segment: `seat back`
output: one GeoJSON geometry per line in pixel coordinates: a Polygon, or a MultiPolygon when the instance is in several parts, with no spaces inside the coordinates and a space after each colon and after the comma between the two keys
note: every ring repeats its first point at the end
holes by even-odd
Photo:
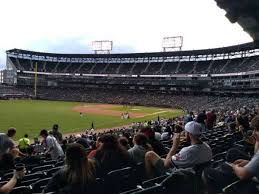
{"type": "Polygon", "coordinates": [[[39,178],[43,178],[45,176],[43,172],[35,172],[37,173],[29,174],[25,175],[22,179],[22,181],[27,181],[33,179],[39,178]]]}
{"type": "Polygon", "coordinates": [[[43,171],[51,169],[55,167],[54,165],[46,165],[42,166],[34,167],[31,172],[34,173],[39,171],[43,171]]]}
{"type": "Polygon", "coordinates": [[[121,169],[112,171],[107,174],[104,179],[106,189],[110,189],[108,193],[117,193],[132,189],[137,185],[137,181],[135,171],[132,167],[128,167],[121,169]]]}
{"type": "Polygon", "coordinates": [[[42,191],[48,183],[51,178],[50,176],[50,178],[46,178],[39,180],[33,184],[32,185],[32,189],[34,193],[38,193],[42,192],[42,191]]]}
{"type": "Polygon", "coordinates": [[[142,184],[143,188],[146,188],[151,187],[157,184],[159,184],[170,175],[161,175],[163,176],[156,177],[152,179],[150,179],[146,181],[145,180],[142,184]]]}
{"type": "Polygon", "coordinates": [[[133,192],[133,194],[158,194],[162,193],[160,194],[164,193],[164,187],[161,185],[156,185],[142,190],[140,191],[133,192]]]}
{"type": "Polygon", "coordinates": [[[54,174],[63,167],[60,167],[62,166],[58,167],[55,167],[45,171],[48,177],[52,177],[53,175],[54,174]]]}
{"type": "Polygon", "coordinates": [[[16,187],[9,193],[12,194],[32,194],[32,190],[31,187],[27,186],[19,186],[21,187],[16,187]]]}
{"type": "Polygon", "coordinates": [[[146,177],[145,163],[143,162],[141,162],[137,164],[135,168],[136,168],[136,178],[139,183],[141,183],[146,177]]]}
{"type": "Polygon", "coordinates": [[[196,176],[197,174],[200,178],[204,169],[209,167],[212,163],[212,161],[207,161],[209,162],[205,162],[200,164],[195,165],[193,168],[196,174],[196,176]]]}
{"type": "Polygon", "coordinates": [[[14,173],[12,172],[10,172],[5,174],[1,177],[1,181],[3,181],[8,180],[12,178],[14,173]]]}
{"type": "Polygon", "coordinates": [[[42,161],[41,165],[45,165],[43,166],[48,165],[54,165],[58,162],[55,160],[48,160],[46,161],[42,161]]]}

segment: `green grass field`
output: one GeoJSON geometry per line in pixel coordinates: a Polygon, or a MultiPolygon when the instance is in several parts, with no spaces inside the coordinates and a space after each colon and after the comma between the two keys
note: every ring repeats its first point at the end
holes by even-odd
{"type": "Polygon", "coordinates": [[[88,105],[83,103],[75,102],[45,101],[25,100],[10,100],[6,101],[0,100],[0,131],[4,132],[10,127],[16,127],[17,133],[15,139],[22,137],[25,133],[29,134],[30,138],[38,137],[40,129],[51,129],[53,124],[57,123],[60,127],[61,131],[63,134],[83,131],[90,128],[93,120],[95,128],[99,129],[106,128],[117,127],[129,124],[133,122],[139,121],[143,121],[151,119],[156,119],[159,113],[160,118],[164,117],[168,118],[177,116],[182,115],[182,110],[173,110],[161,108],[137,106],[131,107],[126,108],[120,105],[114,105],[111,110],[123,111],[127,111],[131,113],[136,112],[147,113],[147,116],[140,118],[135,118],[124,120],[117,116],[113,116],[90,114],[86,114],[88,116],[80,117],[78,112],[71,111],[75,106],[88,105]]]}

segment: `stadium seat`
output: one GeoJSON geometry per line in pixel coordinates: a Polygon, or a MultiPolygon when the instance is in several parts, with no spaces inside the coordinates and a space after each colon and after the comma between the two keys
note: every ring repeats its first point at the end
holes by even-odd
{"type": "Polygon", "coordinates": [[[107,174],[104,179],[105,189],[108,189],[109,193],[118,193],[132,189],[136,188],[137,182],[135,171],[132,167],[127,167],[122,169],[112,171],[107,174]]]}
{"type": "Polygon", "coordinates": [[[258,179],[254,177],[253,179],[245,180],[240,180],[236,181],[231,184],[227,186],[222,190],[224,194],[241,194],[245,193],[250,194],[258,194],[259,192],[259,181],[258,179]]]}
{"type": "Polygon", "coordinates": [[[65,165],[65,161],[63,159],[62,161],[58,161],[55,165],[56,167],[63,166],[65,165]]]}
{"type": "Polygon", "coordinates": [[[34,173],[40,171],[45,171],[51,169],[55,167],[54,165],[46,165],[42,166],[34,167],[31,171],[31,173],[34,173]]]}
{"type": "Polygon", "coordinates": [[[142,187],[138,187],[137,185],[137,188],[133,189],[120,193],[121,194],[130,194],[140,191],[144,190],[143,189],[142,187]]]}
{"type": "Polygon", "coordinates": [[[10,169],[8,170],[0,171],[0,179],[1,181],[1,177],[6,174],[13,172],[14,172],[14,169],[10,169]]]}
{"type": "Polygon", "coordinates": [[[208,161],[210,162],[207,162],[195,165],[193,168],[195,172],[198,177],[201,177],[202,173],[204,169],[210,167],[210,166],[212,163],[212,161],[208,161]]]}
{"type": "Polygon", "coordinates": [[[37,178],[42,178],[46,175],[42,172],[35,172],[37,173],[29,174],[25,175],[22,180],[22,181],[26,181],[37,178]]]}
{"type": "Polygon", "coordinates": [[[52,177],[54,173],[55,173],[62,168],[61,166],[59,167],[55,167],[45,171],[45,172],[48,177],[52,177]]]}
{"type": "Polygon", "coordinates": [[[9,193],[12,194],[32,194],[32,190],[31,187],[27,186],[18,186],[20,187],[16,187],[9,193]]]}
{"type": "Polygon", "coordinates": [[[39,178],[35,178],[33,179],[25,180],[18,183],[17,184],[17,185],[22,186],[29,186],[34,183],[38,181],[39,180],[41,179],[39,178]]]}
{"type": "Polygon", "coordinates": [[[12,178],[14,173],[12,172],[10,172],[5,174],[1,177],[1,181],[10,180],[8,179],[12,178]]]}
{"type": "Polygon", "coordinates": [[[138,183],[140,183],[146,178],[145,163],[143,162],[141,162],[137,164],[135,168],[136,168],[136,178],[138,183]]]}
{"type": "Polygon", "coordinates": [[[214,155],[213,157],[213,161],[216,161],[221,159],[225,159],[225,157],[227,153],[226,151],[219,153],[214,155]]]}
{"type": "Polygon", "coordinates": [[[170,176],[168,175],[161,175],[163,176],[156,177],[152,179],[150,179],[148,180],[143,182],[142,184],[143,188],[146,188],[154,186],[154,185],[159,184],[168,177],[170,176]]]}
{"type": "Polygon", "coordinates": [[[190,193],[194,194],[194,190],[196,194],[196,192],[200,189],[200,177],[197,176],[193,170],[189,169],[179,169],[179,170],[172,173],[161,182],[160,185],[163,186],[164,192],[165,193],[175,193],[173,194],[182,193],[190,193]]]}
{"type": "Polygon", "coordinates": [[[50,176],[50,178],[46,178],[39,180],[30,186],[32,186],[32,189],[34,193],[38,193],[42,192],[42,191],[47,184],[51,178],[50,176]]]}
{"type": "Polygon", "coordinates": [[[58,162],[55,160],[50,160],[46,161],[41,162],[40,166],[41,164],[42,166],[45,165],[54,165],[58,162]]]}
{"type": "Polygon", "coordinates": [[[150,187],[142,190],[133,192],[132,194],[158,194],[162,193],[160,194],[164,193],[165,190],[163,186],[161,185],[157,185],[150,187]]]}

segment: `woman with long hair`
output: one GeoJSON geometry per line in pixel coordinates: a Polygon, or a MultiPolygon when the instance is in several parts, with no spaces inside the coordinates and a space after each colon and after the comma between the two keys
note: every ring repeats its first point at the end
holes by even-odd
{"type": "Polygon", "coordinates": [[[133,163],[128,153],[119,143],[117,138],[113,135],[108,134],[102,136],[102,143],[98,148],[96,152],[95,158],[98,166],[98,177],[101,177],[107,174],[108,172],[133,165],[133,163]]]}
{"type": "Polygon", "coordinates": [[[78,188],[82,191],[87,191],[92,186],[95,181],[95,169],[93,161],[87,158],[87,154],[85,149],[82,145],[75,143],[68,145],[67,149],[66,154],[65,162],[66,164],[63,169],[59,170],[52,178],[49,182],[44,190],[44,192],[48,192],[57,191],[68,186],[73,187],[76,185],[76,188],[78,188]]]}

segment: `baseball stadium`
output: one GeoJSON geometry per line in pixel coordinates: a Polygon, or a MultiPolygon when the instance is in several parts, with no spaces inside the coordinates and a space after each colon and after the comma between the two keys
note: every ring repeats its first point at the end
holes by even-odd
{"type": "Polygon", "coordinates": [[[251,38],[251,42],[220,47],[190,50],[183,50],[184,36],[167,36],[162,39],[162,52],[133,52],[113,53],[114,42],[110,40],[92,41],[93,53],[66,53],[14,48],[5,50],[6,66],[0,73],[0,193],[23,194],[41,193],[76,194],[92,193],[103,194],[221,194],[259,194],[259,3],[255,0],[215,0],[219,10],[224,10],[226,18],[234,25],[238,24],[251,38]]]}

